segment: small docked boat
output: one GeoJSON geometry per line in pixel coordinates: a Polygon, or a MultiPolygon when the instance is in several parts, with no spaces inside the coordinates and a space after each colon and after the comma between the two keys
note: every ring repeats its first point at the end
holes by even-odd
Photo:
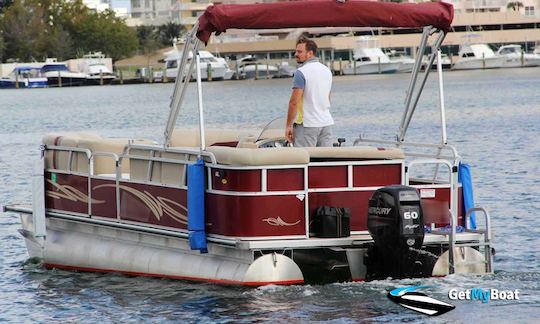
{"type": "Polygon", "coordinates": [[[116,75],[104,64],[99,63],[95,63],[87,66],[86,75],[86,80],[85,85],[107,85],[112,83],[116,79],[116,75]]]}
{"type": "Polygon", "coordinates": [[[528,53],[523,53],[521,45],[512,44],[508,45],[501,46],[498,50],[496,54],[500,56],[504,57],[503,67],[529,67],[540,66],[540,54],[528,53]]]}
{"type": "Polygon", "coordinates": [[[489,46],[485,44],[473,44],[471,45],[465,45],[461,47],[459,52],[458,57],[452,68],[452,69],[456,70],[475,69],[485,69],[500,68],[504,65],[505,58],[501,56],[495,54],[489,46]]]}
{"type": "MultiPolygon", "coordinates": [[[[200,51],[201,59],[201,64],[203,64],[202,77],[203,80],[208,80],[208,75],[210,74],[213,80],[230,80],[235,72],[230,69],[228,64],[224,58],[215,57],[213,54],[208,51],[200,51]]],[[[178,64],[182,58],[181,54],[175,45],[173,49],[165,54],[165,67],[167,78],[174,80],[177,76],[178,72],[178,64]]],[[[191,78],[195,80],[195,72],[193,72],[191,78]]],[[[192,54],[188,53],[190,59],[192,58],[192,54]]]]}
{"type": "Polygon", "coordinates": [[[354,61],[346,65],[342,72],[346,75],[359,74],[397,73],[402,65],[402,61],[391,61],[389,57],[379,48],[373,47],[374,48],[363,47],[355,49],[353,57],[354,61]]]}
{"type": "MultiPolygon", "coordinates": [[[[452,65],[451,59],[449,58],[447,54],[441,54],[441,65],[443,70],[447,70],[451,69],[452,65]]],[[[424,56],[424,61],[423,59],[424,66],[423,64],[422,69],[426,69],[424,68],[428,65],[429,57],[430,56],[424,56]]],[[[432,70],[436,70],[437,68],[437,64],[432,64],[431,67],[432,70]]]]}
{"type": "Polygon", "coordinates": [[[394,50],[391,51],[386,53],[386,54],[392,63],[398,63],[400,64],[397,72],[401,72],[406,73],[411,72],[414,66],[415,60],[411,57],[402,52],[398,52],[394,50]]]}
{"type": "Polygon", "coordinates": [[[447,143],[442,72],[439,68],[439,112],[441,116],[441,140],[434,143],[417,143],[406,140],[406,133],[430,71],[420,72],[422,57],[429,47],[436,49],[430,55],[429,65],[440,59],[440,48],[453,18],[452,6],[443,2],[421,3],[413,5],[350,0],[346,2],[326,1],[302,1],[240,5],[215,5],[208,7],[187,37],[179,67],[182,77],[177,78],[162,143],[147,140],[103,138],[93,134],[48,134],[43,138],[41,157],[33,174],[33,205],[8,205],[5,210],[21,214],[23,236],[30,256],[42,258],[45,267],[72,270],[107,272],[243,285],[294,284],[437,276],[453,273],[484,273],[492,271],[490,218],[488,212],[473,205],[471,176],[455,148],[447,143]],[[422,39],[411,74],[404,110],[396,142],[359,137],[350,147],[290,147],[283,135],[283,122],[272,122],[261,130],[205,129],[202,86],[203,65],[199,48],[215,32],[224,32],[229,28],[312,27],[330,24],[337,26],[365,27],[374,24],[385,27],[423,28],[422,39]],[[196,71],[199,124],[197,129],[175,129],[176,121],[188,87],[191,71],[196,71]],[[484,215],[484,226],[476,226],[475,216],[484,215]],[[340,13],[329,22],[326,12],[340,13]],[[278,24],[266,19],[281,14],[278,24]],[[438,166],[427,172],[422,166],[438,166]]]}
{"type": "Polygon", "coordinates": [[[28,66],[18,66],[6,77],[0,79],[0,88],[44,88],[48,86],[47,78],[43,76],[40,70],[40,67],[28,66]]]}
{"type": "Polygon", "coordinates": [[[241,78],[247,79],[262,78],[272,78],[280,75],[280,68],[274,65],[270,64],[262,63],[259,59],[252,55],[248,55],[242,58],[241,58],[236,61],[237,67],[238,72],[241,78]]]}
{"type": "Polygon", "coordinates": [[[85,84],[87,76],[85,73],[74,72],[69,70],[65,63],[51,62],[47,62],[41,69],[42,75],[47,78],[49,87],[62,86],[80,86],[85,84]]]}

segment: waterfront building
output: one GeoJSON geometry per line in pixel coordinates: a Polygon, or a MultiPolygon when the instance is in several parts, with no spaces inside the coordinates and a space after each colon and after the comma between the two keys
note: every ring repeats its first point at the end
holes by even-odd
{"type": "MultiPolygon", "coordinates": [[[[193,25],[198,17],[203,13],[206,8],[214,2],[225,3],[252,3],[258,1],[252,0],[224,0],[220,1],[200,0],[130,0],[131,6],[131,19],[127,20],[130,25],[160,25],[169,22],[173,22],[181,24],[189,28],[193,25]]],[[[540,17],[540,0],[443,0],[453,4],[456,16],[467,13],[497,13],[516,12],[528,17],[540,17]]],[[[107,3],[110,1],[100,0],[86,0],[85,3],[107,3]]],[[[424,0],[405,0],[402,2],[424,2],[424,0]]],[[[262,0],[261,2],[275,2],[284,0],[262,0]]]]}

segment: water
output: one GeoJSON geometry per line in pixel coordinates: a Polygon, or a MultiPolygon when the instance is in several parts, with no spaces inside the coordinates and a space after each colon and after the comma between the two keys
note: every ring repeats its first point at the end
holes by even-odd
{"type": "MultiPolygon", "coordinates": [[[[216,322],[309,322],[314,321],[347,322],[423,322],[428,318],[394,304],[386,298],[387,291],[396,287],[415,284],[432,285],[427,295],[455,304],[456,309],[442,316],[428,319],[438,322],[532,322],[540,318],[540,228],[538,218],[540,207],[540,89],[540,68],[485,71],[450,72],[445,75],[448,133],[449,142],[457,146],[464,160],[472,164],[476,202],[488,208],[491,213],[497,253],[494,260],[495,274],[484,276],[454,275],[443,278],[381,281],[310,286],[244,288],[106,274],[82,273],[43,269],[35,260],[28,260],[23,240],[18,234],[19,220],[15,214],[0,214],[0,321],[79,322],[159,322],[163,321],[216,322]],[[520,301],[493,301],[486,303],[448,300],[448,291],[453,288],[520,289],[520,301]]],[[[33,159],[37,156],[41,138],[46,132],[67,131],[93,131],[106,136],[160,139],[167,116],[172,84],[145,85],[0,91],[0,204],[30,202],[31,192],[30,177],[33,159]]],[[[336,135],[346,137],[349,145],[358,134],[390,139],[395,135],[401,117],[404,95],[408,80],[406,75],[338,77],[334,82],[332,101],[336,135]]],[[[260,126],[275,117],[286,115],[291,79],[208,83],[204,87],[206,118],[209,125],[224,125],[231,128],[260,126]]],[[[437,141],[439,137],[436,85],[429,83],[411,125],[408,138],[418,141],[437,141]]],[[[197,121],[195,93],[190,91],[178,124],[195,125],[197,121]]]]}

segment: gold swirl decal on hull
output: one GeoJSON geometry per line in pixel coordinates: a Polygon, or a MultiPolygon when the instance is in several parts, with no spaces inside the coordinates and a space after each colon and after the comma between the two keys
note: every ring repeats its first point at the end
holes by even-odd
{"type": "MultiPolygon", "coordinates": [[[[146,191],[142,192],[136,189],[132,188],[128,186],[120,185],[119,188],[131,194],[136,197],[147,206],[159,222],[163,216],[167,215],[176,221],[182,224],[187,225],[188,220],[186,215],[176,210],[173,206],[175,206],[187,213],[187,208],[180,204],[176,202],[166,198],[160,197],[155,198],[153,195],[146,191]]],[[[102,188],[109,187],[116,188],[116,185],[112,184],[102,184],[104,185],[99,185],[93,188],[94,190],[102,188]]]]}
{"type": "Polygon", "coordinates": [[[294,226],[300,223],[302,221],[300,220],[296,221],[298,222],[292,223],[288,223],[282,220],[281,217],[278,216],[277,218],[271,218],[271,217],[261,220],[264,222],[268,223],[269,225],[276,226],[294,226]]]}
{"type": "MultiPolygon", "coordinates": [[[[63,198],[75,202],[79,202],[88,203],[89,200],[87,195],[79,190],[71,186],[67,185],[62,185],[54,182],[49,179],[45,180],[54,187],[56,191],[51,190],[47,190],[46,195],[51,198],[56,199],[61,199],[63,198]]],[[[100,204],[106,202],[101,200],[92,199],[91,202],[94,204],[100,204]]]]}

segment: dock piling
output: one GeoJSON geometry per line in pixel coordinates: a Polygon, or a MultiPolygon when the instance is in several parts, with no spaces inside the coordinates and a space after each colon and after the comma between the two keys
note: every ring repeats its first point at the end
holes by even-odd
{"type": "Polygon", "coordinates": [[[100,85],[103,85],[104,83],[103,77],[103,73],[100,69],[99,78],[100,76],[100,85]]]}
{"type": "Polygon", "coordinates": [[[208,63],[207,66],[207,81],[212,81],[212,67],[210,63],[208,63]]]}

